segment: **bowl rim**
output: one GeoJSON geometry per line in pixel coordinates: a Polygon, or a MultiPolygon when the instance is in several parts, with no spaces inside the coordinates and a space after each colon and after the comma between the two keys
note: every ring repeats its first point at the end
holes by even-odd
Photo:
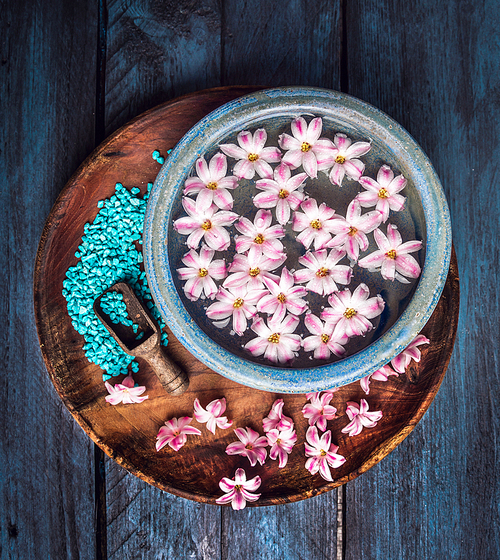
{"type": "Polygon", "coordinates": [[[211,369],[241,384],[262,390],[283,393],[303,393],[326,390],[345,385],[369,375],[387,363],[404,349],[423,328],[437,304],[447,278],[451,255],[451,223],[447,201],[439,179],[427,156],[407,131],[389,116],[371,105],[347,94],[325,89],[298,86],[276,88],[258,91],[228,102],[204,117],[187,132],[175,147],[161,168],[150,193],[146,211],[144,229],[144,264],[150,290],[161,315],[176,337],[191,353],[211,369]],[[186,309],[174,285],[167,251],[161,250],[167,240],[153,236],[156,212],[160,209],[160,194],[164,194],[161,222],[168,224],[172,219],[170,212],[172,205],[166,202],[173,200],[197,158],[202,156],[217,140],[236,130],[252,127],[251,122],[270,116],[278,110],[302,114],[333,110],[347,119],[373,127],[374,135],[384,136],[405,155],[419,181],[414,180],[414,185],[420,196],[424,212],[427,241],[424,266],[413,296],[402,314],[386,332],[364,349],[339,361],[313,368],[283,368],[263,365],[232,354],[213,341],[197,324],[186,309]],[[155,267],[162,264],[168,265],[162,268],[165,277],[160,280],[155,267]],[[190,158],[185,156],[189,148],[190,158]]]}

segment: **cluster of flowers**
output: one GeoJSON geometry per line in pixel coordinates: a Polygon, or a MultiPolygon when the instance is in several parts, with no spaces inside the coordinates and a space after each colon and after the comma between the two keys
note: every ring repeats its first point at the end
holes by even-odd
{"type": "Polygon", "coordinates": [[[420,275],[420,266],[411,253],[421,249],[422,241],[403,241],[395,225],[388,223],[385,233],[378,227],[388,219],[390,211],[400,211],[406,198],[399,194],[408,181],[401,175],[395,177],[389,166],[382,165],[375,180],[363,174],[365,165],[358,157],[367,153],[371,147],[368,142],[353,142],[343,134],[336,134],[333,141],[322,137],[322,118],[313,118],[309,124],[300,116],[291,123],[291,135],[284,133],[279,138],[279,147],[266,147],[267,135],[265,129],[240,132],[237,137],[238,144],[223,144],[209,162],[200,157],[195,164],[196,175],[186,179],[182,204],[187,215],[174,220],[174,228],[180,235],[187,235],[186,243],[190,250],[182,259],[184,266],[177,270],[187,298],[194,301],[202,297],[217,300],[205,309],[207,315],[217,327],[224,328],[231,322],[232,330],[241,336],[249,326],[257,335],[244,346],[252,355],[265,357],[274,363],[290,362],[302,348],[318,359],[329,359],[331,354],[342,356],[345,352],[344,345],[352,336],[363,336],[374,327],[371,321],[382,313],[385,303],[379,295],[371,297],[367,284],[359,284],[352,293],[348,288],[340,290],[337,284],[345,286],[350,283],[355,263],[371,271],[380,272],[384,279],[407,283],[420,275]],[[304,193],[306,179],[317,177],[318,170],[327,173],[332,183],[340,187],[345,176],[359,182],[364,189],[349,204],[345,217],[304,193]],[[257,175],[255,186],[260,192],[252,199],[257,210],[253,221],[234,212],[232,191],[241,179],[252,179],[257,175]],[[281,239],[286,235],[285,227],[292,217],[292,231],[307,252],[297,259],[302,268],[292,271],[285,266],[276,274],[287,259],[281,239]],[[324,309],[319,317],[311,313],[306,298],[309,291],[328,297],[329,307],[324,309]],[[235,239],[236,253],[228,268],[224,259],[214,259],[215,251],[226,251],[232,242],[228,228],[233,225],[239,234],[235,239]],[[360,253],[369,248],[368,234],[372,232],[378,248],[360,260],[360,253]],[[311,335],[304,339],[296,331],[304,312],[304,325],[311,335]],[[227,156],[237,160],[231,175],[227,174],[227,156]],[[338,264],[346,255],[351,264],[338,264]],[[376,207],[363,215],[361,208],[376,207]],[[302,165],[303,172],[291,174],[302,165]],[[277,223],[273,224],[273,207],[277,223]],[[267,314],[267,322],[260,314],[267,314]]]}
{"type": "MultiPolygon", "coordinates": [[[[250,427],[233,429],[238,441],[229,444],[226,449],[227,455],[240,455],[247,458],[252,466],[264,464],[267,458],[267,447],[270,447],[268,458],[279,461],[278,468],[284,468],[288,461],[288,457],[297,441],[297,436],[293,420],[283,414],[284,403],[282,399],[276,399],[267,417],[262,420],[264,437],[250,427]]],[[[308,401],[302,409],[302,414],[308,421],[309,427],[306,433],[305,452],[306,459],[305,467],[312,475],[319,473],[326,481],[332,481],[330,468],[337,468],[345,463],[345,458],[337,452],[339,447],[333,443],[331,431],[327,429],[327,422],[337,418],[337,408],[330,404],[337,388],[323,392],[306,394],[308,401]]],[[[252,493],[262,485],[259,475],[247,481],[244,469],[237,468],[234,480],[224,477],[218,484],[225,494],[216,501],[220,504],[231,504],[234,509],[243,509],[248,501],[256,501],[261,495],[252,493]]],[[[186,416],[168,420],[159,430],[156,443],[157,452],[167,445],[178,452],[186,442],[188,435],[201,435],[201,430],[191,425],[193,418],[186,416]]],[[[407,348],[390,362],[394,369],[387,365],[361,380],[360,385],[368,395],[370,379],[385,381],[392,375],[403,373],[412,359],[419,363],[421,356],[418,346],[430,341],[424,336],[419,334],[407,348]]],[[[346,414],[350,422],[340,431],[352,437],[360,434],[363,428],[375,427],[382,416],[382,411],[369,411],[369,404],[364,398],[358,403],[351,401],[346,402],[346,414]]],[[[217,428],[228,429],[234,424],[224,414],[226,410],[226,399],[222,398],[211,402],[204,408],[195,398],[193,415],[214,435],[217,428]]],[[[105,382],[109,394],[106,399],[111,405],[140,403],[149,397],[142,395],[147,387],[135,385],[131,374],[113,386],[105,382]]]]}

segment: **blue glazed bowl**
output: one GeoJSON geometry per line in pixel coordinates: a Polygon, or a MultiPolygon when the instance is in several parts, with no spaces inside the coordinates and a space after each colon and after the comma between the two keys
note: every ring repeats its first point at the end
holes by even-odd
{"type": "MultiPolygon", "coordinates": [[[[451,227],[448,206],[438,178],[429,160],[410,135],[392,119],[372,106],[350,96],[329,90],[296,87],[271,89],[251,94],[228,103],[201,120],[181,139],[164,164],[153,186],[146,213],[144,232],[145,267],[151,292],[162,316],[180,342],[196,357],[213,370],[239,383],[262,390],[283,393],[302,393],[329,389],[350,383],[376,371],[403,350],[421,330],[434,310],[446,281],[451,253],[451,227]],[[362,159],[366,166],[364,174],[375,178],[378,169],[384,163],[390,165],[397,176],[401,172],[408,181],[403,193],[407,198],[404,211],[390,214],[388,223],[396,224],[404,240],[417,239],[423,240],[423,249],[414,254],[422,269],[421,277],[407,285],[383,280],[379,274],[371,273],[356,266],[353,282],[348,286],[352,291],[362,281],[370,286],[372,296],[379,292],[387,303],[384,312],[374,323],[374,329],[364,337],[356,337],[346,345],[347,355],[341,359],[334,357],[327,363],[304,356],[283,367],[275,366],[261,358],[254,358],[243,347],[253,334],[250,329],[241,337],[213,326],[206,316],[205,309],[212,302],[208,300],[188,301],[175,271],[182,266],[181,258],[188,251],[184,237],[174,231],[173,222],[184,214],[181,202],[185,179],[193,174],[194,164],[199,157],[212,158],[221,143],[234,143],[238,132],[265,127],[269,135],[267,145],[277,145],[277,136],[284,131],[290,133],[290,121],[298,116],[304,116],[308,122],[315,115],[323,118],[323,136],[333,139],[334,133],[345,133],[354,141],[371,141],[372,148],[362,159]]],[[[356,181],[344,180],[342,188],[324,188],[329,179],[325,175],[322,179],[309,181],[307,193],[344,215],[349,201],[362,189],[356,181]]],[[[256,210],[250,199],[257,192],[250,181],[242,180],[235,192],[235,212],[252,218],[256,210]]],[[[288,225],[284,242],[288,258],[285,266],[293,270],[295,260],[306,251],[294,238],[288,225]]],[[[312,302],[313,311],[321,312],[321,301],[312,302]]],[[[365,255],[378,248],[372,241],[365,255]]],[[[234,250],[223,257],[230,263],[234,250]]],[[[228,157],[228,173],[235,162],[228,157]]]]}

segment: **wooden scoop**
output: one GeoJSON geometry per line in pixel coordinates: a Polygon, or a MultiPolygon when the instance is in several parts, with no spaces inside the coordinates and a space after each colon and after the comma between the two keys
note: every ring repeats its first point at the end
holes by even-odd
{"type": "Polygon", "coordinates": [[[187,391],[189,380],[185,372],[169,358],[161,344],[161,330],[147,308],[140,302],[132,289],[126,283],[120,282],[113,285],[94,301],[93,307],[96,314],[124,352],[147,361],[157,376],[164,389],[170,394],[179,395],[187,391]],[[112,322],[110,318],[103,310],[101,306],[101,299],[108,292],[116,292],[122,294],[129,318],[138,327],[136,332],[131,324],[130,326],[112,322]]]}

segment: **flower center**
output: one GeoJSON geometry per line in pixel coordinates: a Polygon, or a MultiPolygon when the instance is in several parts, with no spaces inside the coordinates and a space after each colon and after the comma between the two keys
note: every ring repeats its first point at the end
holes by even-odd
{"type": "Polygon", "coordinates": [[[250,162],[254,162],[259,159],[259,158],[258,154],[253,153],[249,153],[248,155],[248,159],[250,162]]]}
{"type": "Polygon", "coordinates": [[[246,443],[245,449],[250,450],[254,449],[253,448],[252,444],[248,443],[247,445],[246,443]]]}
{"type": "Polygon", "coordinates": [[[382,199],[385,199],[389,197],[389,193],[388,192],[385,188],[381,188],[378,193],[378,197],[382,199]]]}
{"type": "Polygon", "coordinates": [[[326,451],[322,449],[321,448],[320,455],[321,456],[323,457],[327,455],[326,451]]]}
{"type": "Polygon", "coordinates": [[[310,222],[310,226],[314,229],[318,230],[321,229],[322,225],[319,219],[316,219],[310,222]]]}
{"type": "Polygon", "coordinates": [[[342,155],[338,154],[335,159],[335,163],[340,164],[344,164],[346,160],[346,157],[342,155]]]}
{"type": "Polygon", "coordinates": [[[259,273],[260,275],[260,269],[257,267],[256,267],[249,270],[249,275],[252,277],[256,277],[259,273]]]}
{"type": "Polygon", "coordinates": [[[280,339],[280,334],[278,333],[273,333],[268,337],[268,341],[275,344],[278,344],[280,339]]]}
{"type": "Polygon", "coordinates": [[[356,235],[358,231],[355,227],[352,226],[349,228],[348,235],[351,236],[351,237],[356,235]]]}
{"type": "Polygon", "coordinates": [[[254,242],[257,244],[263,244],[265,240],[265,239],[262,233],[260,233],[254,238],[254,242]]]}
{"type": "Polygon", "coordinates": [[[322,278],[326,277],[329,273],[329,269],[325,268],[326,267],[322,267],[316,272],[316,276],[322,278]]]}
{"type": "Polygon", "coordinates": [[[280,199],[284,199],[288,197],[289,196],[289,192],[287,190],[283,189],[281,189],[278,195],[280,199]]]}
{"type": "Polygon", "coordinates": [[[237,309],[243,306],[244,302],[245,301],[241,298],[237,298],[233,303],[233,307],[237,309]]]}
{"type": "Polygon", "coordinates": [[[206,231],[210,230],[212,226],[211,222],[210,220],[206,220],[201,226],[202,229],[206,231]]]}
{"type": "Polygon", "coordinates": [[[303,152],[307,152],[311,150],[312,146],[311,144],[307,142],[303,142],[301,145],[301,151],[303,152]]]}
{"type": "Polygon", "coordinates": [[[205,268],[200,268],[199,271],[199,277],[206,277],[208,274],[208,270],[205,268]]]}
{"type": "Polygon", "coordinates": [[[328,343],[329,339],[330,341],[330,336],[326,334],[322,334],[321,336],[321,340],[324,344],[328,343]]]}
{"type": "Polygon", "coordinates": [[[216,182],[210,182],[205,186],[210,190],[216,190],[218,185],[217,184],[216,182]]]}
{"type": "Polygon", "coordinates": [[[242,487],[242,485],[238,484],[234,486],[234,490],[238,492],[239,491],[241,491],[242,487]]]}
{"type": "Polygon", "coordinates": [[[348,319],[352,319],[357,313],[355,309],[351,308],[347,308],[344,313],[343,315],[348,319]]]}
{"type": "Polygon", "coordinates": [[[285,294],[281,293],[279,293],[278,297],[277,295],[277,299],[280,303],[284,303],[286,302],[286,298],[285,294]]]}
{"type": "Polygon", "coordinates": [[[396,251],[394,249],[390,249],[385,255],[386,257],[390,259],[395,260],[397,256],[396,251]]]}

